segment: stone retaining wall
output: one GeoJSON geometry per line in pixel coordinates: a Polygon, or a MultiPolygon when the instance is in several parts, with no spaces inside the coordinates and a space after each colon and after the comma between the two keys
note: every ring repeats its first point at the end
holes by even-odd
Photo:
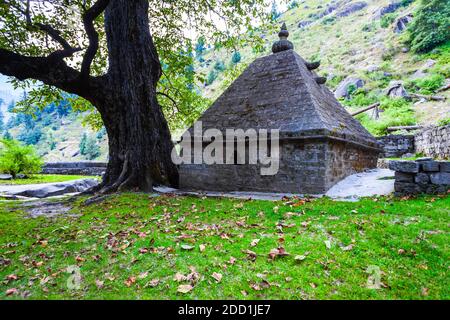
{"type": "Polygon", "coordinates": [[[378,141],[383,149],[382,158],[402,157],[403,155],[412,154],[421,154],[427,157],[431,157],[437,159],[450,159],[450,125],[438,127],[430,127],[423,130],[415,135],[388,135],[377,138],[378,141]]]}
{"type": "Polygon", "coordinates": [[[43,167],[42,173],[47,174],[58,174],[81,175],[86,175],[99,176],[103,174],[106,170],[107,163],[99,162],[55,162],[53,163],[45,163],[43,167]]]}
{"type": "Polygon", "coordinates": [[[415,138],[414,135],[390,135],[386,136],[380,137],[377,139],[383,149],[383,153],[379,157],[386,158],[390,158],[401,157],[406,154],[411,153],[415,153],[415,147],[414,142],[415,138]]]}
{"type": "Polygon", "coordinates": [[[426,158],[415,161],[391,161],[389,164],[389,168],[395,171],[395,195],[419,194],[424,193],[429,194],[446,193],[450,188],[450,161],[434,161],[430,158],[426,158]]]}
{"type": "Polygon", "coordinates": [[[424,130],[415,136],[415,147],[416,153],[420,153],[426,156],[441,159],[450,159],[450,125],[439,127],[431,127],[424,130]]]}

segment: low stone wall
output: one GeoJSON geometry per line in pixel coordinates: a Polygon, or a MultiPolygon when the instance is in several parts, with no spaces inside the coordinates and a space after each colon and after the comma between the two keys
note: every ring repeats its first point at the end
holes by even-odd
{"type": "Polygon", "coordinates": [[[107,163],[99,162],[56,162],[52,163],[45,163],[43,167],[42,173],[47,174],[57,174],[80,175],[85,175],[100,176],[106,171],[107,163]]]}
{"type": "Polygon", "coordinates": [[[415,145],[414,143],[415,139],[414,135],[390,135],[386,136],[377,138],[377,139],[383,149],[383,153],[379,157],[386,158],[390,158],[401,157],[406,154],[411,153],[415,153],[415,145]]]}
{"type": "Polygon", "coordinates": [[[431,127],[424,130],[415,136],[415,149],[416,153],[420,153],[426,156],[441,159],[450,159],[450,124],[445,126],[437,127],[431,127]]]}
{"type": "Polygon", "coordinates": [[[413,161],[391,161],[389,164],[389,168],[395,172],[395,191],[396,195],[422,194],[422,193],[429,194],[446,193],[450,188],[450,161],[434,161],[429,158],[413,161]]]}

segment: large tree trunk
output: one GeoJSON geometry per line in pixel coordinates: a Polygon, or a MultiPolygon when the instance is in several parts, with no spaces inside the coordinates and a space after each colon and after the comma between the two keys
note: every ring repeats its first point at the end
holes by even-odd
{"type": "Polygon", "coordinates": [[[171,160],[171,151],[173,147],[168,126],[156,98],[156,86],[161,74],[161,68],[158,56],[149,30],[148,11],[148,0],[111,0],[105,11],[105,27],[109,53],[109,71],[105,78],[106,94],[95,103],[101,115],[108,134],[109,142],[109,162],[100,192],[109,192],[119,190],[131,190],[150,191],[154,185],[164,184],[176,187],[178,183],[178,170],[171,160]]]}

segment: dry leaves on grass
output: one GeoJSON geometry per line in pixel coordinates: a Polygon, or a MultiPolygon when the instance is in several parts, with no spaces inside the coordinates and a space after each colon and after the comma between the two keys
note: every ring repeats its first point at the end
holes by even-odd
{"type": "Polygon", "coordinates": [[[215,272],[211,275],[218,283],[221,282],[221,281],[223,277],[223,275],[219,273],[215,272]]]}
{"type": "Polygon", "coordinates": [[[255,247],[260,241],[260,239],[253,239],[250,244],[251,247],[255,247]]]}
{"type": "Polygon", "coordinates": [[[287,256],[291,254],[287,253],[284,247],[279,247],[277,248],[271,249],[268,255],[269,259],[269,260],[273,260],[278,257],[287,256]]]}
{"type": "Polygon", "coordinates": [[[249,259],[251,261],[255,261],[257,257],[257,254],[253,251],[246,249],[247,250],[243,250],[241,251],[247,255],[247,259],[249,259]]]}
{"type": "Polygon", "coordinates": [[[191,290],[192,292],[193,286],[189,284],[184,284],[186,285],[179,285],[177,291],[177,292],[185,294],[190,292],[191,290]]]}

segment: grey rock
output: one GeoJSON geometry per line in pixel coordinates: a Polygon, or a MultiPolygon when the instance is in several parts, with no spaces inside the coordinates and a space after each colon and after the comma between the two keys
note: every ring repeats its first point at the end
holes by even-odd
{"type": "Polygon", "coordinates": [[[418,173],[419,171],[419,165],[417,162],[411,161],[390,161],[389,165],[389,169],[395,171],[406,173],[418,173]]]}
{"type": "Polygon", "coordinates": [[[0,180],[12,180],[13,177],[11,176],[13,175],[7,174],[0,174],[0,180]]]}
{"type": "Polygon", "coordinates": [[[414,183],[400,182],[395,182],[394,187],[396,194],[402,195],[419,194],[424,192],[422,188],[418,184],[414,183]]]}
{"type": "Polygon", "coordinates": [[[414,157],[414,153],[406,153],[402,155],[402,158],[410,158],[414,157]]]}
{"type": "Polygon", "coordinates": [[[377,71],[381,68],[377,65],[369,65],[366,69],[366,71],[370,73],[373,72],[377,71]]]}
{"type": "Polygon", "coordinates": [[[426,72],[427,71],[431,68],[436,64],[436,61],[432,59],[428,59],[422,67],[421,70],[426,72]]]}
{"type": "Polygon", "coordinates": [[[414,181],[415,182],[421,184],[428,184],[430,180],[430,177],[425,173],[419,173],[415,176],[414,181]]]}
{"type": "Polygon", "coordinates": [[[409,97],[409,96],[406,90],[403,85],[403,82],[401,81],[391,81],[388,87],[385,92],[387,96],[391,97],[392,98],[405,98],[409,97]]]}
{"type": "Polygon", "coordinates": [[[43,198],[62,195],[68,193],[82,192],[98,184],[98,181],[94,179],[83,179],[81,180],[76,180],[59,183],[53,183],[37,185],[19,185],[6,187],[2,187],[1,192],[8,195],[28,197],[35,198],[43,198]]]}
{"type": "Polygon", "coordinates": [[[439,167],[440,167],[438,162],[434,161],[423,161],[425,162],[421,162],[421,167],[423,171],[430,172],[435,172],[439,171],[439,167]]]}
{"type": "Polygon", "coordinates": [[[336,16],[341,17],[345,17],[356,12],[361,10],[367,7],[367,3],[362,1],[358,1],[360,2],[351,3],[347,5],[343,8],[339,10],[336,14],[336,16]]]}
{"type": "Polygon", "coordinates": [[[431,157],[420,157],[422,158],[418,158],[415,160],[419,162],[430,161],[434,159],[431,157]]]}
{"type": "Polygon", "coordinates": [[[412,173],[408,173],[398,172],[399,171],[395,172],[395,181],[398,182],[404,182],[413,183],[415,175],[412,173]]]}
{"type": "Polygon", "coordinates": [[[394,26],[394,32],[398,34],[406,30],[408,24],[412,21],[413,17],[413,15],[411,14],[407,14],[407,15],[400,17],[395,21],[394,26]]]}
{"type": "Polygon", "coordinates": [[[304,29],[305,28],[313,23],[313,21],[309,20],[303,20],[305,21],[300,21],[298,24],[298,28],[304,29]]]}
{"type": "Polygon", "coordinates": [[[450,172],[450,162],[448,161],[444,161],[439,163],[440,167],[440,171],[443,172],[450,172]]]}
{"type": "Polygon", "coordinates": [[[432,183],[434,184],[441,185],[450,185],[450,173],[446,172],[441,172],[437,173],[434,173],[430,174],[430,178],[432,183]]]}
{"type": "Polygon", "coordinates": [[[375,11],[372,16],[372,19],[377,20],[384,16],[384,15],[395,12],[396,11],[401,7],[401,1],[396,1],[392,2],[386,6],[380,8],[375,11]]]}
{"type": "Polygon", "coordinates": [[[359,78],[349,76],[349,77],[345,78],[338,86],[334,93],[336,98],[349,98],[349,89],[351,86],[355,86],[357,88],[362,88],[365,84],[363,80],[359,78]]]}

